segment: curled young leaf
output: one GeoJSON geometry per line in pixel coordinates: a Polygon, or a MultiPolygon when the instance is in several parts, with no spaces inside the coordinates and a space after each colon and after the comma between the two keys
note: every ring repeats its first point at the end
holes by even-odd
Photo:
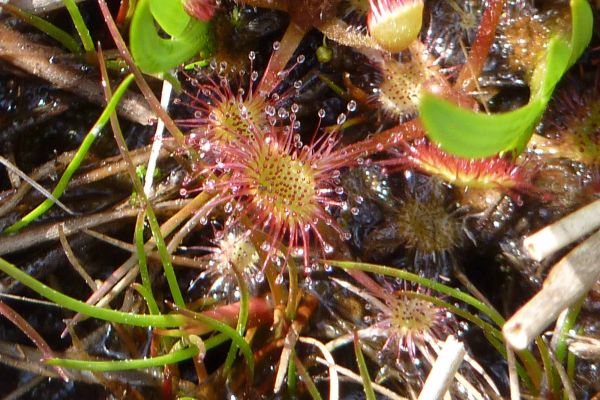
{"type": "Polygon", "coordinates": [[[131,22],[130,35],[130,46],[133,57],[139,68],[146,73],[159,73],[164,72],[186,61],[199,53],[206,55],[211,52],[213,45],[213,39],[209,23],[203,22],[190,17],[185,11],[181,2],[172,0],[140,0],[136,8],[131,22]],[[156,27],[155,21],[164,32],[171,36],[169,39],[161,37],[156,27]]]}
{"type": "Polygon", "coordinates": [[[531,96],[528,104],[519,109],[505,113],[491,114],[478,113],[457,106],[430,93],[423,93],[419,109],[423,124],[429,137],[446,151],[462,157],[477,158],[492,156],[499,153],[513,151],[520,152],[524,149],[545,109],[556,85],[568,69],[581,55],[591,39],[593,20],[591,8],[586,0],[571,0],[572,23],[571,37],[568,41],[561,33],[553,36],[547,48],[545,56],[535,68],[531,81],[531,96]]]}

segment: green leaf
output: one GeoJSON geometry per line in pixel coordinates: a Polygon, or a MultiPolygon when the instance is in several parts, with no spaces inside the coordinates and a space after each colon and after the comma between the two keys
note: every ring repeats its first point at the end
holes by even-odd
{"type": "Polygon", "coordinates": [[[99,372],[106,372],[159,367],[170,364],[172,364],[189,359],[197,355],[199,351],[197,347],[194,346],[181,349],[168,354],[155,357],[140,359],[135,359],[108,361],[98,361],[69,359],[53,358],[46,360],[46,364],[50,365],[79,370],[99,372]]]}
{"type": "Polygon", "coordinates": [[[556,85],[568,69],[582,54],[591,38],[593,24],[592,11],[586,0],[571,0],[572,30],[570,42],[561,35],[555,35],[549,42],[545,56],[535,68],[531,81],[531,96],[528,105],[514,111],[489,115],[461,108],[430,93],[423,93],[419,108],[421,119],[429,137],[446,151],[461,157],[476,158],[492,156],[502,152],[514,151],[521,152],[529,140],[550,99],[556,85]]]}
{"type": "Polygon", "coordinates": [[[184,10],[179,0],[140,0],[137,6],[131,22],[130,35],[130,42],[131,52],[136,63],[140,69],[147,73],[161,73],[179,65],[201,52],[205,56],[212,52],[213,38],[210,24],[190,17],[184,10]],[[164,32],[170,35],[170,39],[161,37],[156,27],[155,21],[164,32]]]}
{"type": "Polygon", "coordinates": [[[62,0],[69,13],[82,42],[85,50],[90,53],[95,53],[95,47],[91,36],[89,30],[86,25],[84,21],[83,17],[78,8],[74,0],[62,0]]]}
{"type": "Polygon", "coordinates": [[[571,0],[570,4],[571,8],[572,18],[571,45],[572,53],[569,62],[569,66],[573,65],[588,45],[592,37],[593,19],[593,13],[590,6],[586,0],[571,0]]]}
{"type": "Polygon", "coordinates": [[[173,37],[179,37],[184,34],[185,30],[192,19],[185,11],[181,1],[166,0],[149,0],[150,11],[156,21],[167,34],[173,37]]]}
{"type": "Polygon", "coordinates": [[[547,103],[550,99],[553,91],[556,85],[570,66],[569,61],[572,54],[571,49],[568,42],[560,36],[556,36],[551,39],[546,52],[545,62],[540,62],[535,69],[530,84],[532,94],[530,99],[540,99],[547,103]]]}
{"type": "MultiPolygon", "coordinates": [[[[127,88],[134,78],[131,73],[119,85],[113,96],[104,109],[100,116],[85,137],[79,148],[65,170],[56,186],[52,192],[54,198],[59,199],[66,190],[71,178],[78,169],[93,144],[108,121],[110,116],[115,110],[119,102],[125,93],[127,88]]],[[[46,213],[54,204],[54,199],[48,198],[19,220],[4,230],[3,233],[13,233],[18,231],[46,213]]]]}
{"type": "Polygon", "coordinates": [[[428,135],[433,141],[437,143],[447,152],[463,157],[469,157],[474,158],[490,156],[505,150],[519,147],[518,140],[532,130],[538,115],[544,110],[545,104],[540,101],[534,101],[522,108],[511,112],[491,115],[469,111],[426,92],[422,97],[420,107],[421,118],[428,135]]]}

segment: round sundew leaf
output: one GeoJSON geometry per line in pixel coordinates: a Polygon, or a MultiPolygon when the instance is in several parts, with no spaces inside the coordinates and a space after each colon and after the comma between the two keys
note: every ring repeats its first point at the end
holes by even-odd
{"type": "Polygon", "coordinates": [[[560,35],[556,35],[550,40],[545,56],[535,68],[531,81],[531,95],[529,103],[522,108],[509,112],[489,115],[461,108],[430,93],[423,93],[421,100],[419,110],[423,124],[429,137],[446,151],[461,157],[479,158],[491,156],[503,152],[513,151],[522,152],[531,136],[536,125],[547,106],[555,87],[569,67],[577,60],[591,39],[593,23],[591,9],[586,0],[571,0],[572,30],[570,43],[560,35]]]}
{"type": "MultiPolygon", "coordinates": [[[[130,29],[130,46],[133,57],[138,67],[146,73],[161,73],[181,64],[199,53],[209,54],[213,46],[213,38],[210,24],[190,18],[182,9],[179,12],[177,7],[166,7],[167,13],[156,18],[152,11],[154,7],[159,15],[165,5],[156,5],[157,0],[140,0],[133,16],[130,29]],[[173,34],[170,39],[162,38],[155,26],[155,17],[157,22],[166,24],[160,27],[167,33],[178,33],[177,37],[173,34]],[[184,15],[181,21],[173,21],[182,11],[184,15]],[[182,21],[187,21],[184,27],[182,21]],[[152,2],[155,6],[151,7],[152,2]]],[[[163,1],[159,3],[179,2],[173,0],[163,1]]]]}

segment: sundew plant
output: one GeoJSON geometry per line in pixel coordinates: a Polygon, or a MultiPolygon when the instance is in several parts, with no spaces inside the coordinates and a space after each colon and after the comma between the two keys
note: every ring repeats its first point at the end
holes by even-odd
{"type": "Polygon", "coordinates": [[[523,238],[597,199],[599,191],[598,169],[600,56],[594,9],[587,0],[537,2],[528,0],[137,0],[48,0],[44,2],[10,1],[0,4],[0,349],[1,393],[8,398],[161,398],[165,399],[376,398],[404,399],[591,398],[599,394],[598,285],[589,284],[576,302],[565,304],[561,317],[540,328],[524,345],[516,345],[502,328],[525,301],[539,293],[557,257],[534,261],[523,248],[523,238]]]}

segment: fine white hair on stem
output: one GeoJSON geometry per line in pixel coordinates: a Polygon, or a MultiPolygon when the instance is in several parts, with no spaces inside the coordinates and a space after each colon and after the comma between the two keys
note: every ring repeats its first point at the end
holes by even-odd
{"type": "Polygon", "coordinates": [[[463,343],[456,340],[451,334],[446,340],[423,386],[418,398],[420,400],[428,400],[441,399],[448,390],[464,358],[466,351],[463,343]]]}
{"type": "Polygon", "coordinates": [[[523,244],[525,249],[533,259],[540,261],[557,251],[599,228],[600,228],[600,200],[595,201],[568,215],[554,223],[525,238],[523,244]]]}
{"type": "Polygon", "coordinates": [[[7,159],[1,156],[0,157],[0,163],[4,165],[8,170],[17,175],[38,191],[47,198],[51,200],[58,206],[70,215],[76,215],[76,213],[69,208],[51,193],[42,186],[28,176],[16,166],[7,159]]]}
{"type": "Polygon", "coordinates": [[[335,365],[335,361],[332,355],[323,343],[313,338],[309,337],[300,337],[299,341],[303,343],[310,344],[318,348],[321,352],[326,361],[330,364],[329,369],[330,382],[329,397],[330,400],[335,400],[339,399],[339,381],[338,374],[337,370],[333,366],[335,365]]]}
{"type": "MultiPolygon", "coordinates": [[[[357,383],[362,385],[363,381],[361,376],[346,368],[340,366],[336,364],[331,364],[326,360],[320,357],[316,357],[316,361],[328,367],[332,367],[340,374],[344,376],[357,383]]],[[[385,387],[374,382],[372,382],[372,386],[375,391],[387,397],[392,400],[409,400],[405,397],[403,397],[393,392],[389,389],[385,387]]]]}
{"type": "Polygon", "coordinates": [[[558,316],[564,309],[572,305],[588,292],[600,276],[600,263],[597,262],[600,257],[600,232],[596,232],[570,252],[555,265],[546,279],[541,290],[512,316],[503,327],[503,334],[512,347],[518,350],[525,349],[533,339],[546,329],[558,316]]]}

